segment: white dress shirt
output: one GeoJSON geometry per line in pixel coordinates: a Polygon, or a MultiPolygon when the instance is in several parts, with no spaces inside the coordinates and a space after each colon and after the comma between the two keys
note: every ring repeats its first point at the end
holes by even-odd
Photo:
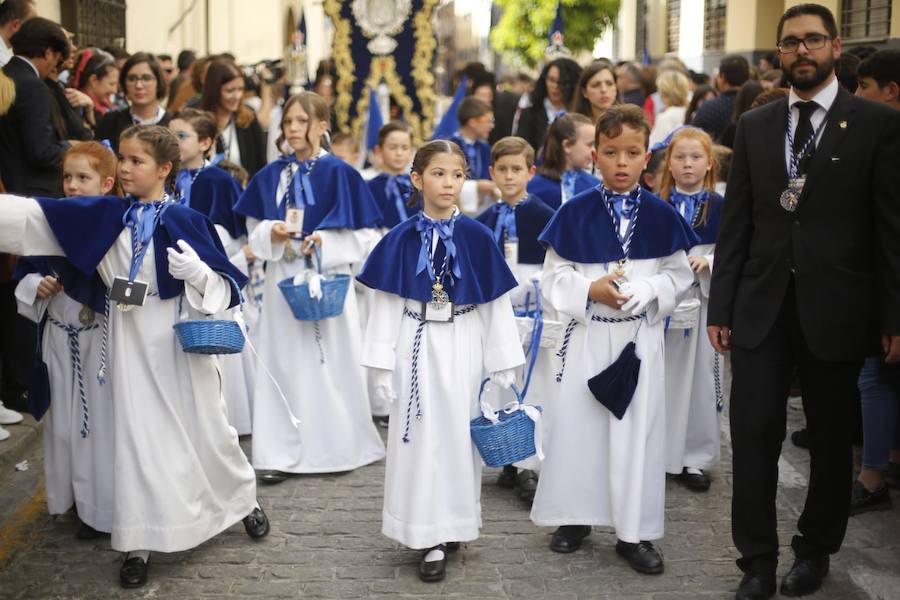
{"type": "MultiPolygon", "coordinates": [[[[809,117],[813,129],[818,135],[813,143],[817,146],[824,131],[824,126],[819,130],[837,96],[839,89],[839,84],[836,77],[832,76],[831,82],[810,100],[818,105],[809,117]]],[[[793,88],[790,89],[788,101],[792,118],[792,136],[795,135],[800,118],[799,109],[795,106],[799,102],[803,102],[803,99],[799,97],[793,88]]],[[[791,154],[792,150],[786,134],[785,139],[785,161],[790,175],[791,154]]]]}

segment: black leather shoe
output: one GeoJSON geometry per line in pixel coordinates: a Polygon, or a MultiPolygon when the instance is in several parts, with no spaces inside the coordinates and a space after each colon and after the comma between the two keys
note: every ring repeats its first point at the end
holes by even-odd
{"type": "Polygon", "coordinates": [[[447,558],[447,549],[445,544],[441,544],[437,546],[424,551],[419,566],[419,576],[422,581],[427,582],[435,582],[443,580],[445,576],[447,558]],[[431,550],[437,549],[444,551],[444,557],[439,560],[426,562],[425,558],[431,550]]]}
{"type": "Polygon", "coordinates": [[[858,480],[853,483],[850,513],[851,516],[860,514],[871,511],[886,510],[893,508],[888,488],[885,484],[878,490],[871,492],[858,480]]]}
{"type": "Polygon", "coordinates": [[[496,482],[498,486],[504,489],[511,489],[515,487],[517,483],[518,469],[511,465],[505,465],[496,482]]]}
{"type": "Polygon", "coordinates": [[[661,574],[664,570],[664,565],[662,557],[656,548],[648,541],[642,541],[639,543],[629,543],[618,539],[615,549],[617,554],[627,559],[631,567],[636,571],[643,574],[661,574]]]}
{"type": "Polygon", "coordinates": [[[128,589],[138,588],[144,586],[147,582],[148,562],[139,557],[127,557],[120,568],[120,581],[121,587],[128,589]]]}
{"type": "Polygon", "coordinates": [[[591,526],[577,525],[568,525],[564,526],[560,526],[554,533],[552,537],[550,547],[552,551],[560,553],[569,553],[574,552],[579,549],[582,544],[584,538],[588,536],[591,532],[591,526]]]}
{"type": "Polygon", "coordinates": [[[261,508],[255,508],[250,514],[242,519],[243,524],[246,532],[251,538],[256,539],[262,538],[268,534],[270,530],[270,526],[268,518],[261,508]]]}
{"type": "Polygon", "coordinates": [[[735,596],[735,600],[767,600],[775,595],[776,591],[776,582],[774,573],[766,574],[761,574],[752,572],[748,572],[743,576],[738,590],[735,596]]]}
{"type": "Polygon", "coordinates": [[[460,542],[448,542],[444,545],[446,546],[446,551],[449,553],[453,553],[457,552],[460,548],[461,544],[460,542]]]}
{"type": "Polygon", "coordinates": [[[686,467],[678,477],[678,480],[689,489],[696,492],[705,492],[709,490],[710,486],[710,478],[703,472],[699,473],[689,473],[686,467]]]}
{"type": "Polygon", "coordinates": [[[98,539],[107,536],[108,534],[95,529],[83,522],[82,521],[76,533],[76,538],[80,540],[87,541],[98,539]]]}
{"type": "Polygon", "coordinates": [[[796,559],[790,571],[782,580],[780,593],[785,596],[794,597],[808,595],[818,590],[829,571],[829,555],[796,559]]]}
{"type": "Polygon", "coordinates": [[[265,470],[257,472],[257,476],[260,482],[271,484],[275,484],[283,482],[287,479],[287,474],[283,472],[275,470],[265,470]]]}
{"type": "Polygon", "coordinates": [[[808,430],[805,428],[800,430],[792,432],[791,436],[791,440],[794,446],[800,448],[809,449],[809,439],[808,430]]]}
{"type": "Polygon", "coordinates": [[[521,499],[529,502],[533,501],[536,491],[538,483],[538,474],[532,470],[520,470],[517,475],[517,484],[518,494],[521,499]]]}

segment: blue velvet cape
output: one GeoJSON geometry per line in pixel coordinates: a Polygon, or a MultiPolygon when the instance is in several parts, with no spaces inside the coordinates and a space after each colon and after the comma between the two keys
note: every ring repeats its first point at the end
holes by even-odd
{"type": "MultiPolygon", "coordinates": [[[[454,227],[453,240],[456,246],[456,261],[460,268],[461,278],[452,280],[448,277],[443,284],[452,302],[459,304],[483,304],[494,300],[515,287],[517,283],[493,239],[492,232],[483,225],[468,217],[459,215],[454,227]]],[[[356,279],[369,287],[409,299],[421,301],[430,301],[432,297],[432,284],[427,269],[416,275],[416,268],[422,244],[416,224],[420,217],[414,216],[389,231],[375,247],[356,279]]]]}
{"type": "MultiPolygon", "coordinates": [[[[359,229],[377,227],[382,220],[382,215],[366,183],[353,167],[330,154],[325,154],[317,159],[315,166],[309,176],[316,204],[304,206],[303,233],[308,234],[320,229],[359,229]]],[[[259,220],[285,220],[286,205],[276,194],[282,172],[288,163],[281,158],[268,164],[253,177],[235,206],[235,211],[239,214],[259,220]]]]}
{"type": "MultiPolygon", "coordinates": [[[[472,179],[481,180],[491,180],[489,169],[492,163],[491,158],[491,146],[486,142],[482,140],[475,140],[474,145],[475,151],[480,160],[480,168],[478,172],[474,172],[474,165],[468,165],[469,174],[472,179]]],[[[465,143],[458,131],[448,139],[460,146],[465,155],[465,143]]]]}
{"type": "MultiPolygon", "coordinates": [[[[535,195],[530,195],[515,206],[516,232],[518,243],[518,263],[523,264],[542,264],[545,256],[545,248],[540,244],[538,237],[554,215],[554,211],[535,195]]],[[[493,231],[497,222],[499,211],[499,202],[489,207],[476,217],[476,220],[493,231]]],[[[498,244],[503,244],[501,240],[498,244]]]]}
{"type": "Polygon", "coordinates": [[[247,234],[244,218],[234,212],[234,206],[241,194],[241,189],[237,181],[227,172],[216,166],[209,166],[201,170],[191,186],[190,203],[191,208],[206,215],[215,224],[224,227],[233,239],[238,239],[242,236],[247,234]]]}
{"type": "MultiPolygon", "coordinates": [[[[559,208],[562,202],[562,196],[561,181],[552,179],[539,173],[532,178],[527,187],[527,191],[538,196],[551,208],[555,210],[559,208]]],[[[575,195],[601,184],[600,180],[593,176],[583,171],[578,171],[576,176],[575,185],[575,195]]]]}
{"type": "MultiPolygon", "coordinates": [[[[43,198],[37,200],[57,241],[74,267],[87,276],[92,276],[103,258],[124,229],[123,217],[130,203],[130,199],[111,196],[98,196],[58,200],[43,198]]],[[[242,288],[247,282],[246,276],[230,263],[213,225],[206,216],[188,207],[173,203],[167,207],[153,236],[157,285],[160,298],[167,299],[179,296],[183,290],[183,282],[172,277],[168,270],[167,248],[176,246],[177,240],[184,240],[193,247],[203,262],[215,271],[229,276],[242,288]]],[[[230,307],[239,304],[239,291],[232,289],[230,307]]],[[[117,274],[127,278],[128,272],[117,274]]]]}
{"type": "Polygon", "coordinates": [[[386,187],[390,176],[384,173],[381,173],[367,182],[368,187],[383,217],[379,225],[386,228],[390,229],[404,221],[410,216],[414,215],[421,211],[422,207],[421,201],[417,199],[417,201],[413,207],[409,207],[406,203],[410,198],[404,199],[404,205],[406,212],[406,216],[398,214],[394,200],[387,195],[386,187]]]}
{"type": "MultiPolygon", "coordinates": [[[[624,253],[601,191],[596,188],[576,196],[561,206],[539,237],[540,242],[546,247],[552,247],[557,254],[567,260],[582,264],[611,262],[625,258],[624,253]]],[[[680,250],[686,251],[699,243],[699,238],[672,205],[642,189],[635,227],[628,259],[653,259],[669,256],[680,250]]]]}

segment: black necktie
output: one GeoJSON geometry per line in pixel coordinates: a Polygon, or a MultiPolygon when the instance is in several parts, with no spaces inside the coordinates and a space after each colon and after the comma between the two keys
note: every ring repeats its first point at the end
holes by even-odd
{"type": "MultiPolygon", "coordinates": [[[[818,108],[818,104],[812,101],[807,102],[798,102],[793,106],[797,107],[799,114],[799,118],[796,130],[794,134],[792,149],[795,155],[799,154],[808,140],[815,133],[810,118],[813,112],[818,108]]],[[[805,155],[800,157],[800,173],[805,172],[807,160],[813,153],[815,146],[814,140],[810,144],[805,155]]]]}

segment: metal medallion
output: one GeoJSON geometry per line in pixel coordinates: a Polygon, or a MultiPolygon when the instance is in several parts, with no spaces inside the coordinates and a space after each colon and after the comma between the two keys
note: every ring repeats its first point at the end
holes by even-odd
{"type": "Polygon", "coordinates": [[[446,291],[444,291],[443,286],[440,282],[436,282],[432,287],[432,303],[440,307],[445,306],[449,301],[449,297],[446,291]]]}
{"type": "Polygon", "coordinates": [[[283,256],[283,261],[290,263],[297,259],[297,255],[293,247],[293,243],[290,239],[285,242],[285,246],[283,256]]]}
{"type": "Polygon", "coordinates": [[[789,212],[794,212],[797,208],[805,183],[805,178],[798,178],[790,180],[788,188],[783,191],[780,197],[780,203],[783,209],[789,212]]]}
{"type": "Polygon", "coordinates": [[[93,324],[95,320],[95,312],[89,307],[83,305],[79,313],[79,321],[83,326],[87,326],[93,324]]]}

